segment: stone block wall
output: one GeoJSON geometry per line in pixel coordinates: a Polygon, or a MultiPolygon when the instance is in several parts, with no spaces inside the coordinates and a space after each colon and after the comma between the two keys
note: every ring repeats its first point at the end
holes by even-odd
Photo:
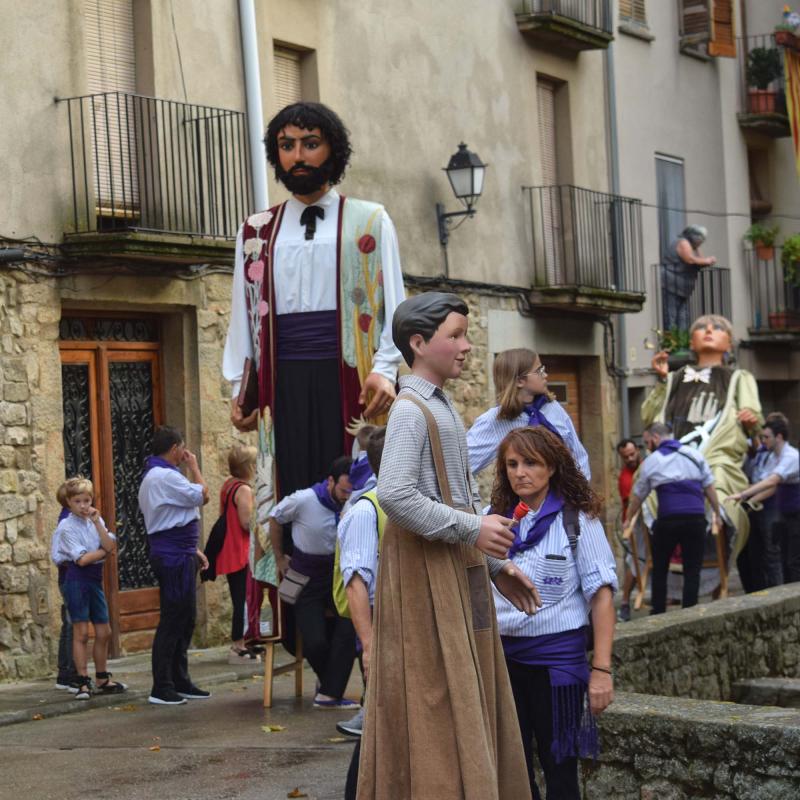
{"type": "Polygon", "coordinates": [[[599,720],[602,753],[597,763],[583,762],[581,771],[585,797],[589,800],[764,800],[789,800],[800,796],[800,711],[714,702],[621,693],[599,720]]]}
{"type": "Polygon", "coordinates": [[[615,683],[619,689],[632,692],[713,700],[730,700],[733,682],[744,679],[772,676],[800,677],[800,583],[795,583],[744,596],[731,598],[630,622],[618,628],[614,644],[615,683]]]}

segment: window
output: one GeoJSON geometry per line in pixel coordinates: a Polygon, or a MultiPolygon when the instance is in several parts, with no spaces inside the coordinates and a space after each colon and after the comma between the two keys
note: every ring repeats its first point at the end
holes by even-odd
{"type": "Polygon", "coordinates": [[[630,22],[644,26],[647,26],[645,0],[619,0],[619,9],[620,19],[626,22],[630,22]]]}
{"type": "Polygon", "coordinates": [[[136,165],[130,157],[135,152],[133,112],[125,95],[136,93],[136,71],[133,0],[84,0],[85,20],[85,54],[89,95],[97,95],[91,101],[92,125],[92,151],[96,155],[94,188],[97,214],[102,217],[134,214],[139,202],[139,195],[136,165]]]}
{"type": "Polygon", "coordinates": [[[275,94],[278,108],[281,109],[288,105],[298,102],[303,99],[301,59],[302,55],[299,51],[277,46],[274,47],[275,79],[275,94]]]}
{"type": "Polygon", "coordinates": [[[660,256],[662,261],[670,245],[679,235],[686,226],[684,164],[683,159],[658,154],[656,159],[657,196],[660,256]]]}
{"type": "Polygon", "coordinates": [[[717,57],[736,57],[733,0],[679,0],[680,36],[680,50],[692,53],[701,53],[717,57]]]}

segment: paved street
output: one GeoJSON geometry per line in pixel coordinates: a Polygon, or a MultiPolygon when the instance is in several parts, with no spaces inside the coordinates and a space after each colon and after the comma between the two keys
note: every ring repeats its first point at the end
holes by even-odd
{"type": "MultiPolygon", "coordinates": [[[[118,705],[17,724],[0,728],[0,799],[5,800],[66,800],[96,798],[112,800],[196,799],[280,800],[297,788],[310,800],[340,800],[354,740],[341,741],[334,722],[351,715],[311,708],[314,675],[307,669],[305,677],[306,696],[300,701],[292,698],[293,678],[287,675],[275,679],[275,702],[271,710],[262,708],[262,682],[259,674],[212,686],[213,698],[177,707],[154,707],[137,698],[132,702],[122,694],[118,705]],[[284,726],[282,731],[266,733],[261,726],[284,726]]],[[[358,696],[360,682],[355,668],[350,695],[358,696]]],[[[116,672],[123,681],[126,677],[121,669],[116,672]]]]}

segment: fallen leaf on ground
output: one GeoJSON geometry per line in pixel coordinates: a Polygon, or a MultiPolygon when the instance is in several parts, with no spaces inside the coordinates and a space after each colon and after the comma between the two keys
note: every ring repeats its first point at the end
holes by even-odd
{"type": "Polygon", "coordinates": [[[148,747],[149,751],[156,752],[160,751],[161,747],[159,744],[158,744],[148,747]]]}
{"type": "Polygon", "coordinates": [[[285,727],[280,725],[265,725],[261,728],[264,733],[281,732],[285,730],[285,727]]]}
{"type": "Polygon", "coordinates": [[[287,795],[288,798],[306,798],[309,796],[300,790],[298,786],[296,788],[289,792],[287,795]]]}
{"type": "Polygon", "coordinates": [[[331,737],[327,739],[327,741],[333,743],[339,743],[343,742],[348,741],[346,737],[331,737]]]}
{"type": "Polygon", "coordinates": [[[33,715],[32,719],[38,721],[39,721],[44,719],[44,715],[39,713],[33,715]]]}
{"type": "Polygon", "coordinates": [[[134,712],[138,710],[137,706],[133,704],[128,704],[112,708],[113,711],[126,712],[134,712]]]}

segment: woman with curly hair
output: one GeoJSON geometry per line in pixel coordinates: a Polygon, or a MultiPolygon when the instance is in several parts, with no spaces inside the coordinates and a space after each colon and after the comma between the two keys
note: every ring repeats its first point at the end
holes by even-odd
{"type": "Polygon", "coordinates": [[[491,508],[516,520],[515,537],[508,557],[537,586],[543,605],[533,617],[520,612],[495,590],[494,595],[500,633],[511,680],[534,799],[541,798],[533,773],[533,743],[535,739],[548,799],[579,800],[578,758],[597,754],[598,744],[594,718],[612,702],[614,694],[610,664],[615,617],[612,593],[618,589],[615,561],[599,518],[603,505],[577,467],[569,450],[556,435],[542,426],[513,429],[499,445],[491,508]],[[594,636],[591,669],[587,661],[587,635],[590,623],[594,636]]]}
{"type": "Polygon", "coordinates": [[[516,348],[500,352],[495,358],[493,366],[493,376],[496,393],[497,405],[478,417],[467,434],[471,470],[475,475],[494,461],[500,441],[512,430],[527,426],[542,426],[559,437],[571,452],[579,469],[587,479],[591,478],[588,454],[579,439],[571,418],[562,406],[547,389],[547,371],[538,354],[527,348],[516,348]]]}

